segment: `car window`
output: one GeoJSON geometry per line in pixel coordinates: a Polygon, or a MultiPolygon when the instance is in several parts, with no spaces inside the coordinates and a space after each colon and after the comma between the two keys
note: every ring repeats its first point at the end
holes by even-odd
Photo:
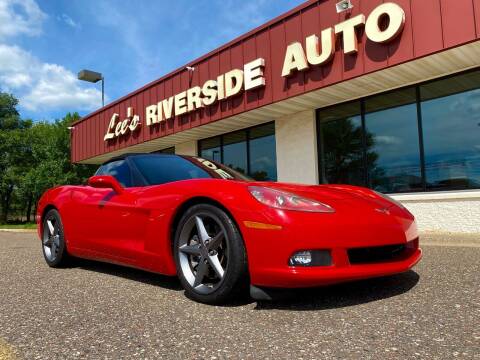
{"type": "Polygon", "coordinates": [[[108,163],[101,166],[96,173],[96,175],[109,175],[115,177],[120,184],[124,187],[132,187],[131,172],[129,166],[124,160],[119,160],[117,161],[113,161],[108,163]]]}
{"type": "Polygon", "coordinates": [[[179,156],[173,155],[147,155],[145,156],[133,156],[131,159],[134,163],[149,185],[157,185],[182,180],[202,178],[211,178],[210,173],[199,166],[179,156]]]}

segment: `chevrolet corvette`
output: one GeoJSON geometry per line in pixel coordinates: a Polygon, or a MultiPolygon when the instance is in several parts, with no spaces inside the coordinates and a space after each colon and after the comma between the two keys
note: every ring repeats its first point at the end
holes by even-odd
{"type": "Polygon", "coordinates": [[[223,303],[250,289],[251,296],[257,299],[268,299],[270,289],[312,287],[401,273],[411,269],[422,257],[415,219],[407,209],[389,197],[365,188],[343,185],[305,185],[255,181],[236,171],[216,162],[196,157],[162,154],[126,154],[112,159],[103,164],[85,186],[61,186],[46,191],[39,201],[36,219],[45,261],[51,267],[65,266],[73,258],[83,258],[119,264],[165,275],[178,276],[187,296],[203,303],[223,303]]]}

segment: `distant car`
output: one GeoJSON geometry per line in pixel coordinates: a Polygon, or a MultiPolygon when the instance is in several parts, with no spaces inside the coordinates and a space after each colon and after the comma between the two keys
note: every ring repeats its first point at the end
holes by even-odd
{"type": "Polygon", "coordinates": [[[387,197],[365,188],[336,185],[309,186],[270,182],[257,182],[223,165],[197,157],[161,154],[132,154],[114,158],[103,164],[85,186],[62,186],[48,190],[39,201],[37,219],[44,257],[50,267],[64,266],[71,256],[121,264],[165,275],[177,275],[190,298],[205,303],[223,303],[247,289],[257,299],[269,298],[269,288],[292,288],[317,286],[406,272],[422,258],[415,219],[404,207],[387,197]]]}

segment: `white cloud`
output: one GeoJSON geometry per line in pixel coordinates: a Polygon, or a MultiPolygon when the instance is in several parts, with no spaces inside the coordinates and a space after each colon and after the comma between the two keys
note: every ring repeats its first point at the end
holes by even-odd
{"type": "Polygon", "coordinates": [[[400,138],[393,136],[383,135],[385,136],[377,136],[375,137],[375,141],[380,144],[387,145],[398,145],[402,144],[402,140],[400,138]]]}
{"type": "Polygon", "coordinates": [[[55,109],[66,109],[70,111],[93,110],[101,105],[101,92],[90,84],[85,87],[77,80],[75,74],[60,65],[42,62],[30,53],[17,46],[0,44],[0,87],[4,91],[10,91],[20,98],[20,106],[32,111],[43,111],[55,109]]]}
{"type": "Polygon", "coordinates": [[[0,0],[0,39],[21,34],[33,36],[41,34],[42,29],[42,24],[47,15],[42,11],[34,0],[0,0]]]}
{"type": "Polygon", "coordinates": [[[79,24],[72,19],[71,17],[66,14],[62,14],[62,15],[57,17],[58,20],[63,22],[69,26],[76,29],[80,28],[80,24],[79,24]]]}
{"type": "MultiPolygon", "coordinates": [[[[4,43],[7,38],[22,35],[35,36],[41,34],[43,21],[48,17],[34,0],[0,0],[0,90],[12,93],[19,98],[21,107],[27,110],[43,112],[50,110],[86,111],[94,109],[101,106],[101,92],[90,84],[82,84],[76,78],[75,74],[60,65],[43,62],[34,55],[18,46],[4,43]]],[[[65,14],[57,18],[75,29],[80,26],[75,21],[65,14]]]]}

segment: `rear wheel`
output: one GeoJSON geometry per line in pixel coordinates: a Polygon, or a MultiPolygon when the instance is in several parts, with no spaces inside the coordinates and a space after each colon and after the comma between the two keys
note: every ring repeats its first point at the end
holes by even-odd
{"type": "Polygon", "coordinates": [[[55,209],[51,209],[45,216],[43,222],[42,247],[43,253],[45,260],[50,267],[60,267],[66,265],[69,259],[66,249],[65,240],[62,221],[59,212],[55,209]]]}
{"type": "Polygon", "coordinates": [[[178,276],[188,296],[196,301],[213,304],[225,302],[246,289],[248,278],[247,262],[245,248],[240,234],[234,222],[225,212],[217,207],[207,204],[199,204],[188,209],[181,219],[175,234],[174,253],[178,276]]]}

